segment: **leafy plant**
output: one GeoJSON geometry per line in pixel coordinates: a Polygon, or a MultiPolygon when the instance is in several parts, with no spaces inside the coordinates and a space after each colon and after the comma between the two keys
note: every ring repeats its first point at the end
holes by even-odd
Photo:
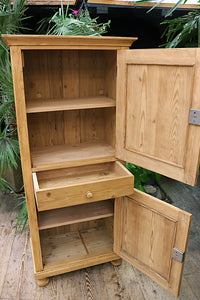
{"type": "MultiPolygon", "coordinates": [[[[0,39],[0,104],[1,102],[0,111],[0,126],[3,131],[1,129],[0,137],[0,156],[1,160],[0,169],[1,173],[5,170],[6,166],[11,167],[12,164],[16,168],[17,166],[16,158],[19,156],[19,147],[17,139],[16,125],[16,121],[14,105],[14,95],[12,77],[11,66],[9,52],[7,46],[3,43],[2,36],[0,39]]],[[[24,14],[26,10],[25,5],[25,0],[15,0],[13,4],[11,4],[11,0],[2,0],[0,4],[0,34],[11,34],[18,33],[22,28],[23,30],[22,21],[25,19],[24,14]]]]}
{"type": "MultiPolygon", "coordinates": [[[[163,25],[167,25],[167,26],[162,36],[163,38],[166,34],[167,41],[168,42],[161,46],[165,46],[166,48],[187,47],[200,47],[200,14],[199,10],[195,10],[197,11],[192,11],[187,14],[180,17],[169,20],[166,20],[160,24],[163,25]]],[[[181,4],[185,4],[188,0],[178,0],[165,16],[166,17],[170,16],[178,7],[181,4]]],[[[159,0],[148,12],[152,11],[152,10],[165,0],[159,0]]],[[[153,0],[142,0],[135,3],[137,4],[155,1],[153,0]]],[[[200,2],[200,0],[197,1],[200,2]]]]}
{"type": "MultiPolygon", "coordinates": [[[[179,5],[184,4],[189,0],[178,0],[174,5],[173,7],[169,9],[169,10],[165,16],[166,17],[170,16],[178,7],[179,5]]],[[[139,4],[137,5],[142,4],[148,2],[153,2],[154,4],[155,0],[140,0],[133,3],[135,4],[139,4]]],[[[148,10],[148,13],[152,11],[154,9],[160,4],[164,2],[164,0],[159,0],[155,5],[148,10]]]]}
{"type": "Polygon", "coordinates": [[[132,164],[130,163],[126,163],[126,166],[129,171],[134,175],[134,186],[135,188],[144,192],[145,192],[145,190],[143,186],[143,184],[145,184],[149,182],[150,178],[151,178],[156,181],[154,182],[159,182],[161,175],[153,172],[149,170],[143,168],[132,164]]]}
{"type": "Polygon", "coordinates": [[[53,17],[47,20],[42,20],[41,24],[38,29],[39,30],[44,29],[46,22],[48,23],[47,34],[60,35],[75,35],[80,36],[84,35],[93,36],[99,36],[102,34],[106,33],[107,28],[110,24],[110,20],[106,23],[102,23],[98,24],[97,22],[97,18],[92,19],[87,8],[81,8],[77,11],[73,11],[72,13],[69,13],[69,2],[66,9],[64,12],[63,4],[61,0],[61,15],[57,11],[53,16],[53,17]]]}
{"type": "MultiPolygon", "coordinates": [[[[25,6],[25,1],[27,0],[15,0],[12,4],[11,0],[1,0],[0,5],[0,35],[3,34],[12,34],[19,33],[19,31],[23,29],[22,22],[28,17],[25,17],[25,12],[27,9],[25,6]]],[[[1,59],[9,54],[8,53],[8,49],[6,45],[3,42],[2,38],[0,38],[0,55],[1,59]]]]}
{"type": "Polygon", "coordinates": [[[14,105],[14,96],[12,78],[11,68],[9,56],[3,62],[0,57],[0,63],[1,67],[0,72],[0,92],[1,100],[0,98],[1,103],[0,110],[0,122],[1,128],[5,128],[0,132],[0,173],[5,172],[7,166],[10,170],[12,166],[17,167],[17,159],[19,156],[19,145],[17,137],[16,124],[16,119],[14,105]]]}
{"type": "Polygon", "coordinates": [[[0,177],[0,189],[1,193],[4,193],[5,191],[9,191],[9,186],[7,182],[4,178],[0,177]]]}
{"type": "MultiPolygon", "coordinates": [[[[0,176],[0,192],[3,193],[6,191],[9,191],[9,186],[6,180],[0,176]]],[[[1,207],[1,202],[0,204],[0,209],[1,207]]]]}
{"type": "Polygon", "coordinates": [[[18,200],[22,200],[16,207],[22,206],[21,207],[21,209],[18,217],[17,222],[15,226],[17,229],[18,231],[22,226],[21,233],[23,233],[23,231],[27,222],[28,218],[27,209],[26,199],[23,195],[22,197],[19,197],[18,200]]]}
{"type": "Polygon", "coordinates": [[[167,42],[164,46],[168,48],[183,47],[200,47],[200,12],[198,11],[192,11],[194,12],[190,12],[186,15],[171,20],[167,20],[161,23],[162,24],[168,25],[168,26],[165,31],[164,30],[163,37],[166,33],[167,38],[167,42]]]}
{"type": "Polygon", "coordinates": [[[2,33],[9,33],[15,34],[13,33],[18,33],[20,29],[23,29],[22,22],[22,21],[26,19],[28,17],[25,17],[25,12],[27,9],[25,6],[25,1],[27,0],[16,0],[11,3],[13,1],[9,0],[1,0],[0,7],[0,28],[2,33]]]}
{"type": "MultiPolygon", "coordinates": [[[[2,176],[7,168],[11,169],[11,166],[17,167],[17,159],[19,156],[19,146],[16,127],[16,119],[14,105],[14,95],[12,77],[9,49],[4,43],[2,39],[2,34],[15,34],[20,32],[20,30],[24,29],[22,22],[26,19],[25,12],[27,8],[25,6],[25,0],[16,0],[11,3],[11,0],[1,0],[0,5],[0,191],[3,192],[9,189],[9,185],[2,176]]],[[[24,214],[25,212],[27,217],[26,205],[24,203],[24,214]]],[[[19,214],[19,218],[23,217],[19,214]]],[[[23,219],[27,221],[27,218],[23,219]]]]}
{"type": "MultiPolygon", "coordinates": [[[[1,134],[0,132],[0,169],[1,173],[5,171],[7,167],[11,170],[11,166],[14,166],[16,169],[18,165],[16,159],[19,155],[19,145],[18,140],[12,139],[10,136],[10,134],[6,133],[6,129],[8,128],[5,128],[1,134]]],[[[12,135],[12,130],[11,133],[12,135]]]]}

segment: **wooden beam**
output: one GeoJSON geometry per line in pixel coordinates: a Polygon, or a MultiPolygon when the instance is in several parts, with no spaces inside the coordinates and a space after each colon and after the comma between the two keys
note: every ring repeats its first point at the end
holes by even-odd
{"type": "MultiPolygon", "coordinates": [[[[148,2],[141,4],[136,4],[136,1],[132,1],[128,0],[127,1],[119,0],[88,0],[88,4],[97,4],[114,5],[123,6],[140,7],[152,7],[156,4],[156,0],[155,2],[148,2]]],[[[187,4],[182,4],[178,6],[178,8],[191,9],[198,9],[200,8],[199,4],[189,4],[185,3],[187,4]]],[[[169,8],[173,7],[176,3],[176,2],[172,3],[162,3],[158,5],[158,7],[162,7],[169,8]]]]}

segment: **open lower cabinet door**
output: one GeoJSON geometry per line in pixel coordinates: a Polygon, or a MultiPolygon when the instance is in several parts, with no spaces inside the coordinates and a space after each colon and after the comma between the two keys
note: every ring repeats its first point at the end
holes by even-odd
{"type": "Polygon", "coordinates": [[[174,295],[178,296],[180,285],[188,237],[191,218],[191,214],[183,211],[175,207],[135,189],[134,194],[130,196],[118,198],[115,201],[114,228],[114,251],[121,257],[165,288],[174,295]]]}
{"type": "Polygon", "coordinates": [[[200,111],[191,111],[191,117],[189,122],[190,109],[200,110],[200,49],[157,49],[135,50],[119,50],[117,54],[117,111],[116,134],[116,157],[124,161],[130,162],[137,165],[191,185],[195,185],[199,166],[200,132],[200,126],[198,126],[198,115],[200,111]]]}

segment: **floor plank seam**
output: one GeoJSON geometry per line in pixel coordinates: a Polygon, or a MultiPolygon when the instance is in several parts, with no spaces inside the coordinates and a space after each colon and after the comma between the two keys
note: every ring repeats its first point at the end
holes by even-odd
{"type": "Polygon", "coordinates": [[[125,287],[123,285],[122,280],[121,282],[119,274],[118,269],[120,266],[113,266],[113,268],[115,271],[117,279],[118,286],[120,289],[120,294],[119,294],[121,298],[125,300],[129,298],[125,297],[127,298],[123,297],[128,295],[124,295],[126,294],[125,287]]]}
{"type": "Polygon", "coordinates": [[[6,269],[4,274],[4,278],[2,283],[2,287],[0,287],[1,288],[0,293],[0,298],[1,300],[1,296],[3,291],[4,283],[5,285],[6,276],[8,269],[10,259],[13,247],[14,242],[16,235],[16,229],[15,231],[12,242],[10,249],[10,251],[7,263],[6,269]]]}
{"type": "Polygon", "coordinates": [[[131,268],[135,270],[134,271],[136,275],[137,280],[139,283],[140,287],[144,300],[148,300],[151,298],[146,298],[144,291],[145,289],[142,279],[140,277],[140,273],[141,275],[140,271],[139,271],[133,267],[131,268]]]}
{"type": "Polygon", "coordinates": [[[25,262],[26,254],[28,249],[29,235],[28,231],[24,232],[24,234],[26,234],[25,240],[24,247],[22,254],[20,269],[20,274],[18,283],[17,287],[16,300],[20,299],[21,286],[23,281],[24,273],[25,262]]]}
{"type": "Polygon", "coordinates": [[[89,272],[89,268],[86,268],[85,271],[86,289],[87,287],[87,299],[90,300],[95,300],[93,296],[92,289],[92,288],[89,272]]]}
{"type": "Polygon", "coordinates": [[[101,272],[103,276],[102,275],[104,284],[106,291],[107,299],[110,300],[109,297],[108,289],[107,284],[107,282],[105,280],[104,268],[101,268],[101,272]]]}

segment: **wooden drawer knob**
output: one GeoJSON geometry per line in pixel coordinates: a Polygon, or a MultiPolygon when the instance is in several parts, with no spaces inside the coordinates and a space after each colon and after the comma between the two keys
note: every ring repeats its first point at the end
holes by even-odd
{"type": "Polygon", "coordinates": [[[86,193],[86,197],[88,198],[92,198],[93,197],[93,193],[89,191],[86,193]]]}

